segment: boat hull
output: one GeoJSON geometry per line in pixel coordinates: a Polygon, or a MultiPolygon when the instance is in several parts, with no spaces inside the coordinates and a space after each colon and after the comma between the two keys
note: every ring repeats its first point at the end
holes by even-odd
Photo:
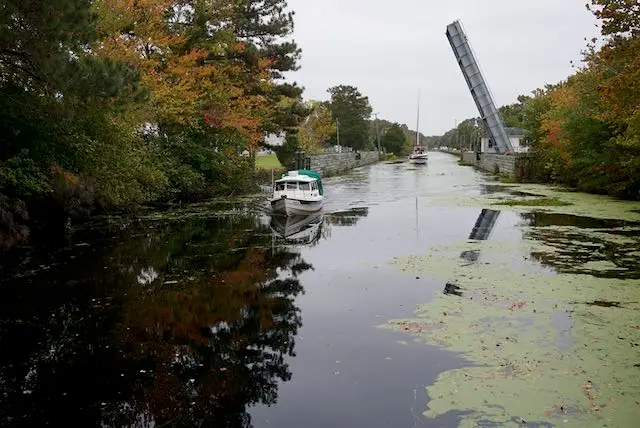
{"type": "Polygon", "coordinates": [[[413,164],[427,164],[428,160],[428,157],[426,156],[412,156],[409,158],[409,162],[413,164]]]}
{"type": "Polygon", "coordinates": [[[279,198],[271,201],[271,208],[273,213],[289,216],[300,215],[307,215],[321,210],[323,206],[323,200],[311,201],[306,201],[289,198],[279,198]]]}

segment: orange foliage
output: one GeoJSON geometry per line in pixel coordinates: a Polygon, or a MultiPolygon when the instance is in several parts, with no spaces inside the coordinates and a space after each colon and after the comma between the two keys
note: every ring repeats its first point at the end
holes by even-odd
{"type": "Polygon", "coordinates": [[[246,64],[230,58],[237,58],[246,51],[247,47],[243,42],[237,40],[231,31],[220,30],[206,41],[206,47],[190,40],[179,19],[170,20],[166,17],[181,5],[175,0],[98,0],[94,4],[99,16],[98,29],[103,36],[96,49],[99,55],[125,62],[140,71],[142,84],[149,89],[151,98],[150,119],[162,123],[174,123],[195,126],[203,119],[207,125],[215,129],[229,131],[245,140],[249,148],[254,149],[262,137],[260,130],[268,111],[266,101],[263,97],[251,95],[248,86],[255,88],[256,84],[265,91],[273,85],[267,68],[272,64],[266,60],[259,60],[256,67],[248,71],[246,64]]]}
{"type": "Polygon", "coordinates": [[[65,185],[70,186],[76,186],[78,183],[78,177],[69,171],[65,170],[63,167],[56,163],[51,168],[51,176],[54,177],[54,182],[55,180],[59,181],[65,185]]]}

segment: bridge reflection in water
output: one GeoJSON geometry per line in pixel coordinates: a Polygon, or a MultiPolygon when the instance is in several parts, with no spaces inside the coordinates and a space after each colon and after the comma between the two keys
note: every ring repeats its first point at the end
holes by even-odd
{"type": "MultiPolygon", "coordinates": [[[[498,218],[500,215],[500,211],[488,209],[482,209],[476,221],[468,238],[469,240],[480,241],[489,239],[493,231],[498,218]]],[[[466,250],[461,253],[460,258],[465,261],[467,265],[477,263],[480,256],[480,250],[476,249],[477,250],[466,250]]],[[[454,282],[447,282],[443,291],[444,294],[462,296],[461,288],[454,282]]]]}

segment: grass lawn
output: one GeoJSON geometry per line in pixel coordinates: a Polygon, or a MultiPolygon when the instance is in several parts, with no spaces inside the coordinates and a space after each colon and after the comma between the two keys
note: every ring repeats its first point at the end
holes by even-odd
{"type": "Polygon", "coordinates": [[[282,167],[282,166],[277,157],[275,153],[270,155],[256,157],[256,168],[261,169],[268,169],[266,170],[274,169],[278,169],[282,167]]]}

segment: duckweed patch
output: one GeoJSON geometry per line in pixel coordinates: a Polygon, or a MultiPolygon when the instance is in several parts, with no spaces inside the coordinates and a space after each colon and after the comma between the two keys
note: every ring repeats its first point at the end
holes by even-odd
{"type": "Polygon", "coordinates": [[[568,203],[555,198],[540,198],[538,199],[532,199],[512,200],[496,203],[495,205],[518,206],[538,207],[551,206],[568,206],[572,203],[568,203]]]}
{"type": "Polygon", "coordinates": [[[529,213],[535,210],[550,213],[573,215],[598,219],[619,220],[630,222],[640,222],[640,202],[621,200],[606,196],[589,194],[577,192],[570,192],[562,188],[536,184],[509,184],[484,181],[473,185],[474,189],[480,187],[480,192],[467,191],[443,193],[439,195],[434,195],[428,202],[429,206],[488,208],[495,207],[496,199],[502,202],[522,199],[513,195],[513,192],[524,192],[537,195],[547,199],[557,199],[571,205],[533,207],[529,205],[501,205],[501,209],[522,213],[529,213]]]}
{"type": "Polygon", "coordinates": [[[409,274],[442,281],[444,291],[435,295],[431,301],[418,307],[413,318],[390,321],[381,327],[411,334],[419,341],[458,353],[469,361],[469,367],[443,372],[427,390],[430,400],[424,415],[435,419],[452,411],[462,412],[461,426],[526,424],[577,426],[633,426],[640,411],[640,371],[636,366],[640,352],[640,277],[634,274],[638,269],[638,259],[623,266],[617,261],[624,252],[632,254],[640,249],[637,237],[622,237],[606,229],[581,229],[569,226],[536,228],[524,225],[525,240],[465,242],[429,248],[426,254],[394,259],[392,264],[409,274]],[[468,263],[460,257],[470,250],[480,253],[476,263],[468,263]]]}

